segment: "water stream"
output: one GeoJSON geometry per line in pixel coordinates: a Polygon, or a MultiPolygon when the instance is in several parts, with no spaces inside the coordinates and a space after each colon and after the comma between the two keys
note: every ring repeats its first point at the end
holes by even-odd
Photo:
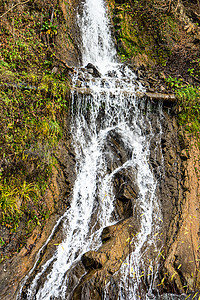
{"type": "MultiPolygon", "coordinates": [[[[162,174],[162,161],[155,174],[149,162],[152,139],[157,138],[153,153],[160,152],[159,143],[162,133],[161,123],[163,118],[161,106],[157,108],[156,116],[152,126],[152,107],[144,99],[137,99],[137,92],[145,91],[142,85],[138,82],[134,73],[127,67],[118,63],[115,47],[112,38],[105,4],[103,0],[86,0],[83,6],[83,14],[78,17],[82,39],[82,60],[83,68],[77,69],[73,78],[71,131],[73,136],[73,143],[76,154],[76,166],[77,178],[75,183],[71,205],[62,218],[65,237],[50,260],[45,263],[28,288],[26,299],[48,300],[53,299],[70,299],[72,291],[78,282],[71,283],[70,278],[74,268],[86,251],[98,249],[101,244],[101,233],[104,227],[114,224],[120,220],[115,208],[115,196],[113,192],[113,181],[116,174],[123,170],[131,170],[134,174],[139,191],[133,210],[140,225],[134,252],[130,251],[130,255],[119,270],[120,278],[118,285],[116,299],[138,299],[139,292],[146,299],[154,299],[152,295],[153,286],[162,246],[157,244],[158,235],[162,218],[159,206],[159,190],[158,179],[162,174]],[[125,154],[125,159],[116,159],[110,146],[110,138],[115,139],[116,136],[125,154]],[[88,63],[93,64],[99,71],[100,77],[93,76],[95,70],[92,66],[84,68],[88,63]],[[147,278],[147,286],[145,291],[141,292],[141,283],[143,278],[147,278]],[[40,284],[40,280],[48,270],[44,284],[40,284]],[[156,129],[152,128],[156,124],[156,129]]],[[[104,299],[113,299],[109,296],[112,290],[111,280],[105,288],[104,299]]],[[[115,282],[115,274],[111,279],[115,282]]]]}

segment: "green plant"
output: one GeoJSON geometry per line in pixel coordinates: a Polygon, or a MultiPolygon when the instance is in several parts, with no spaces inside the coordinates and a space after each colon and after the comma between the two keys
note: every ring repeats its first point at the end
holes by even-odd
{"type": "Polygon", "coordinates": [[[3,216],[7,215],[11,215],[11,216],[16,212],[18,211],[17,202],[16,195],[17,197],[17,188],[13,188],[10,186],[6,184],[6,180],[5,179],[3,184],[0,184],[0,207],[3,213],[3,216]]]}
{"type": "Polygon", "coordinates": [[[169,77],[164,80],[167,82],[167,83],[169,87],[176,88],[180,88],[184,85],[182,85],[182,80],[180,77],[179,79],[171,77],[170,75],[169,77]]]}
{"type": "Polygon", "coordinates": [[[4,242],[3,238],[0,238],[0,246],[6,245],[5,244],[5,240],[4,242]]]}
{"type": "Polygon", "coordinates": [[[188,73],[192,76],[194,76],[194,68],[189,68],[188,71],[188,73]]]}
{"type": "Polygon", "coordinates": [[[41,31],[52,36],[52,35],[56,35],[57,33],[57,25],[53,25],[52,22],[44,21],[42,25],[41,31]]]}
{"type": "Polygon", "coordinates": [[[19,187],[18,192],[19,197],[23,199],[25,201],[29,200],[31,199],[31,195],[36,194],[34,195],[38,195],[38,191],[34,185],[33,183],[29,183],[29,185],[25,180],[22,185],[19,187]]]}
{"type": "Polygon", "coordinates": [[[200,89],[189,84],[183,84],[182,79],[172,78],[170,75],[166,80],[167,84],[173,89],[178,99],[178,103],[180,108],[179,111],[178,115],[179,119],[179,123],[182,127],[183,125],[187,131],[194,134],[198,137],[200,130],[200,89]]]}
{"type": "MultiPolygon", "coordinates": [[[[48,184],[48,180],[51,175],[52,167],[56,162],[53,155],[55,148],[63,134],[63,130],[60,124],[59,118],[61,113],[66,110],[67,104],[65,97],[66,86],[64,87],[63,81],[51,75],[46,82],[46,90],[40,88],[37,90],[27,88],[24,90],[19,89],[13,90],[12,89],[0,90],[0,106],[2,107],[1,114],[0,135],[2,142],[2,146],[0,149],[0,154],[6,161],[8,168],[1,168],[0,185],[0,208],[2,212],[1,224],[15,231],[23,215],[28,215],[29,206],[37,207],[37,224],[40,222],[39,218],[44,219],[44,209],[40,208],[39,200],[45,192],[48,184]],[[53,83],[49,79],[53,78],[53,83]],[[53,91],[50,90],[53,85],[53,91]]],[[[35,82],[39,79],[33,76],[35,82]]]]}
{"type": "Polygon", "coordinates": [[[4,255],[1,255],[0,260],[0,264],[7,259],[8,259],[8,256],[4,255]]]}
{"type": "MultiPolygon", "coordinates": [[[[43,226],[51,213],[47,207],[45,195],[52,173],[53,168],[57,163],[54,155],[58,144],[63,135],[63,116],[68,108],[68,98],[69,82],[67,73],[62,64],[57,61],[53,52],[57,50],[57,45],[52,44],[56,42],[55,37],[62,20],[61,12],[57,11],[58,4],[54,9],[53,24],[48,20],[50,3],[46,1],[43,6],[41,11],[24,4],[21,10],[10,11],[5,19],[1,19],[0,36],[1,34],[0,65],[0,138],[1,142],[0,149],[0,228],[5,233],[3,238],[7,245],[8,235],[13,247],[13,252],[19,251],[24,244],[36,225],[43,226]],[[59,66],[57,74],[52,74],[52,68],[55,64],[59,66]],[[15,242],[12,236],[12,231],[16,231],[15,242]]],[[[71,43],[73,42],[67,29],[65,33],[71,43]]],[[[7,256],[1,256],[2,262],[7,256]]],[[[5,247],[7,252],[10,247],[5,247]]],[[[4,242],[0,241],[0,245],[4,242]]]]}

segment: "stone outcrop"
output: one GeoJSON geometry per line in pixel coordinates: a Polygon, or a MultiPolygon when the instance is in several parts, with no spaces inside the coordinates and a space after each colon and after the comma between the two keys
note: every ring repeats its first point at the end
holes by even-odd
{"type": "MultiPolygon", "coordinates": [[[[172,110],[170,115],[167,111],[163,111],[164,117],[162,123],[161,148],[155,155],[156,144],[156,140],[152,139],[151,146],[150,162],[154,170],[154,174],[158,178],[160,185],[158,192],[161,204],[161,208],[163,217],[162,222],[163,252],[160,263],[159,274],[156,282],[159,287],[160,295],[155,299],[170,299],[170,293],[178,293],[177,299],[182,299],[181,294],[190,292],[194,295],[199,285],[199,212],[199,183],[198,179],[199,159],[199,150],[196,146],[189,147],[189,142],[184,135],[180,135],[175,117],[172,110]],[[161,171],[159,166],[164,162],[164,173],[160,173],[161,171]],[[162,280],[163,284],[159,284],[162,280]]],[[[101,299],[104,287],[109,280],[115,285],[117,281],[117,276],[114,280],[112,275],[119,270],[123,261],[129,253],[130,247],[124,242],[128,240],[127,230],[130,234],[130,229],[135,231],[139,230],[139,223],[136,215],[133,217],[133,208],[138,190],[134,183],[135,182],[134,173],[119,171],[114,178],[114,192],[116,196],[116,201],[115,206],[117,214],[124,220],[112,227],[105,228],[102,235],[103,245],[96,251],[90,251],[82,256],[82,262],[87,272],[78,285],[73,294],[72,299],[81,299],[81,295],[87,295],[87,299],[101,299]],[[114,232],[114,236],[110,236],[110,232],[114,232]],[[120,235],[120,243],[117,242],[120,235]],[[110,266],[114,266],[113,270],[110,266]]],[[[108,167],[108,172],[122,164],[129,154],[124,152],[123,144],[115,133],[114,137],[112,134],[108,138],[108,146],[112,148],[115,155],[115,159],[110,161],[110,167],[108,167]]],[[[152,116],[153,132],[157,132],[160,128],[156,124],[156,111],[152,110],[152,116]]],[[[131,252],[134,248],[134,240],[131,249],[131,252]]],[[[115,293],[112,289],[112,298],[115,293]]]]}
{"type": "MultiPolygon", "coordinates": [[[[92,300],[102,299],[103,288],[109,280],[111,276],[118,271],[130,251],[130,241],[137,231],[137,226],[134,222],[134,218],[125,219],[117,224],[103,229],[102,238],[103,245],[96,251],[90,251],[86,253],[82,256],[82,262],[88,273],[82,278],[80,283],[73,293],[72,299],[81,299],[81,295],[84,295],[85,299],[92,300]]],[[[134,249],[134,242],[131,248],[134,249]]]]}
{"type": "Polygon", "coordinates": [[[59,6],[63,14],[63,19],[62,23],[58,32],[57,39],[56,38],[57,43],[58,51],[56,51],[59,58],[63,60],[70,66],[76,66],[80,64],[80,61],[81,57],[79,51],[78,45],[80,44],[79,32],[76,20],[77,16],[77,7],[80,1],[76,0],[68,0],[70,1],[59,0],[59,6]]]}
{"type": "Polygon", "coordinates": [[[86,68],[88,71],[88,73],[92,74],[94,78],[95,77],[98,78],[99,77],[100,79],[101,75],[101,74],[98,70],[93,64],[89,63],[88,63],[86,67],[86,68]]]}
{"type": "Polygon", "coordinates": [[[139,191],[137,186],[135,182],[136,182],[135,174],[133,174],[133,172],[130,167],[129,169],[122,170],[116,173],[114,177],[114,181],[113,185],[114,189],[113,191],[115,195],[116,201],[115,205],[116,211],[120,218],[121,219],[127,218],[133,216],[133,208],[136,204],[135,200],[139,191]]]}
{"type": "Polygon", "coordinates": [[[168,235],[167,238],[170,245],[167,251],[167,257],[164,263],[164,267],[168,275],[168,279],[174,278],[173,286],[178,292],[197,291],[200,284],[199,261],[200,258],[199,253],[199,235],[200,237],[199,228],[199,197],[200,193],[199,172],[199,159],[200,155],[196,140],[189,139],[185,136],[182,136],[185,140],[182,145],[182,150],[180,154],[182,162],[183,182],[182,180],[183,188],[183,197],[179,198],[179,208],[176,209],[176,213],[174,216],[174,220],[173,225],[170,226],[170,233],[174,231],[174,235],[168,235]]]}

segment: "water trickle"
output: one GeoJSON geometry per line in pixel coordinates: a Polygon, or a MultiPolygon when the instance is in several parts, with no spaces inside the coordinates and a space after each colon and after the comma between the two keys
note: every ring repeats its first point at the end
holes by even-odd
{"type": "MultiPolygon", "coordinates": [[[[52,299],[69,299],[74,289],[78,283],[78,279],[70,280],[75,269],[83,254],[90,250],[98,249],[101,244],[101,233],[104,227],[121,220],[115,209],[115,196],[113,192],[113,183],[115,175],[124,170],[130,169],[134,174],[139,191],[137,198],[133,206],[134,213],[137,218],[140,229],[134,241],[135,249],[132,253],[130,245],[130,255],[119,271],[121,280],[118,280],[118,287],[116,299],[136,299],[141,288],[141,278],[147,278],[146,290],[141,293],[147,299],[151,299],[153,282],[155,277],[156,269],[149,260],[152,260],[151,253],[161,250],[156,247],[156,237],[161,219],[157,195],[159,190],[157,182],[149,162],[151,141],[155,134],[152,126],[150,110],[145,100],[137,99],[137,91],[142,92],[143,88],[136,78],[135,74],[127,67],[117,63],[115,47],[112,40],[105,6],[103,0],[86,0],[83,6],[83,16],[78,16],[82,38],[82,57],[83,65],[93,64],[88,70],[82,68],[78,68],[73,79],[72,100],[72,114],[71,129],[73,136],[73,142],[76,153],[77,169],[77,178],[75,183],[71,205],[63,217],[64,221],[63,230],[65,234],[65,239],[58,247],[52,258],[43,265],[42,269],[35,277],[27,291],[27,299],[47,300],[52,299]],[[115,157],[110,143],[117,136],[117,142],[123,150],[123,155],[119,153],[119,157],[115,157]],[[94,74],[94,68],[98,69],[102,76],[95,78],[94,74]],[[47,273],[45,283],[40,284],[40,280],[47,273]]],[[[159,128],[157,135],[157,141],[161,138],[162,131],[161,126],[162,113],[161,108],[157,114],[156,121],[159,128]]],[[[109,296],[112,290],[112,284],[110,280],[105,289],[104,299],[115,299],[109,296]]],[[[160,150],[155,146],[155,152],[160,150]]],[[[155,261],[159,255],[154,255],[155,261]]],[[[112,280],[116,281],[114,273],[112,280]]]]}

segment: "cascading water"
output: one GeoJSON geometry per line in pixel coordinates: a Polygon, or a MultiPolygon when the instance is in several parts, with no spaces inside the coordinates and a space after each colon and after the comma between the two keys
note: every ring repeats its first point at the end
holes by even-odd
{"type": "MultiPolygon", "coordinates": [[[[138,91],[143,91],[141,84],[137,82],[136,77],[132,71],[126,67],[117,63],[116,52],[111,37],[105,5],[102,0],[86,0],[83,6],[83,15],[78,17],[82,39],[82,61],[84,66],[89,63],[95,65],[101,73],[101,77],[96,78],[91,74],[94,70],[89,73],[83,68],[78,69],[73,79],[72,104],[72,117],[71,126],[74,147],[76,152],[77,170],[77,177],[74,188],[72,202],[70,207],[62,218],[64,222],[63,229],[65,233],[65,239],[58,247],[56,252],[52,258],[46,262],[42,269],[35,277],[28,289],[26,299],[48,300],[53,299],[69,299],[73,290],[78,282],[71,283],[70,278],[73,270],[83,254],[92,249],[97,249],[101,244],[101,233],[103,228],[120,220],[115,210],[115,197],[113,193],[113,177],[122,170],[130,169],[134,172],[139,190],[134,209],[139,217],[140,229],[135,242],[135,248],[119,271],[121,280],[118,284],[118,289],[116,299],[137,299],[140,287],[141,278],[149,276],[148,285],[148,290],[142,293],[147,299],[152,296],[151,291],[156,269],[153,265],[150,253],[158,251],[155,245],[156,236],[159,229],[159,223],[162,222],[157,198],[158,186],[154,175],[149,163],[151,141],[154,135],[151,125],[151,117],[145,100],[138,100],[136,95],[138,91]],[[119,162],[117,166],[111,168],[107,166],[114,161],[113,154],[108,145],[109,137],[117,135],[126,153],[126,161],[119,162]],[[40,278],[47,272],[46,281],[40,285],[40,278]],[[149,270],[150,275],[145,273],[149,270]]],[[[157,120],[157,135],[159,140],[161,134],[160,120],[162,114],[160,109],[157,120]]],[[[109,282],[105,288],[104,299],[109,299],[109,291],[113,288],[109,282]]]]}
{"type": "Polygon", "coordinates": [[[84,66],[89,63],[95,64],[99,68],[102,73],[107,72],[110,65],[116,62],[116,52],[113,41],[111,37],[110,27],[108,23],[108,19],[106,11],[103,0],[96,1],[90,0],[86,0],[83,9],[83,13],[81,17],[79,15],[78,19],[82,40],[82,62],[84,66]]]}

